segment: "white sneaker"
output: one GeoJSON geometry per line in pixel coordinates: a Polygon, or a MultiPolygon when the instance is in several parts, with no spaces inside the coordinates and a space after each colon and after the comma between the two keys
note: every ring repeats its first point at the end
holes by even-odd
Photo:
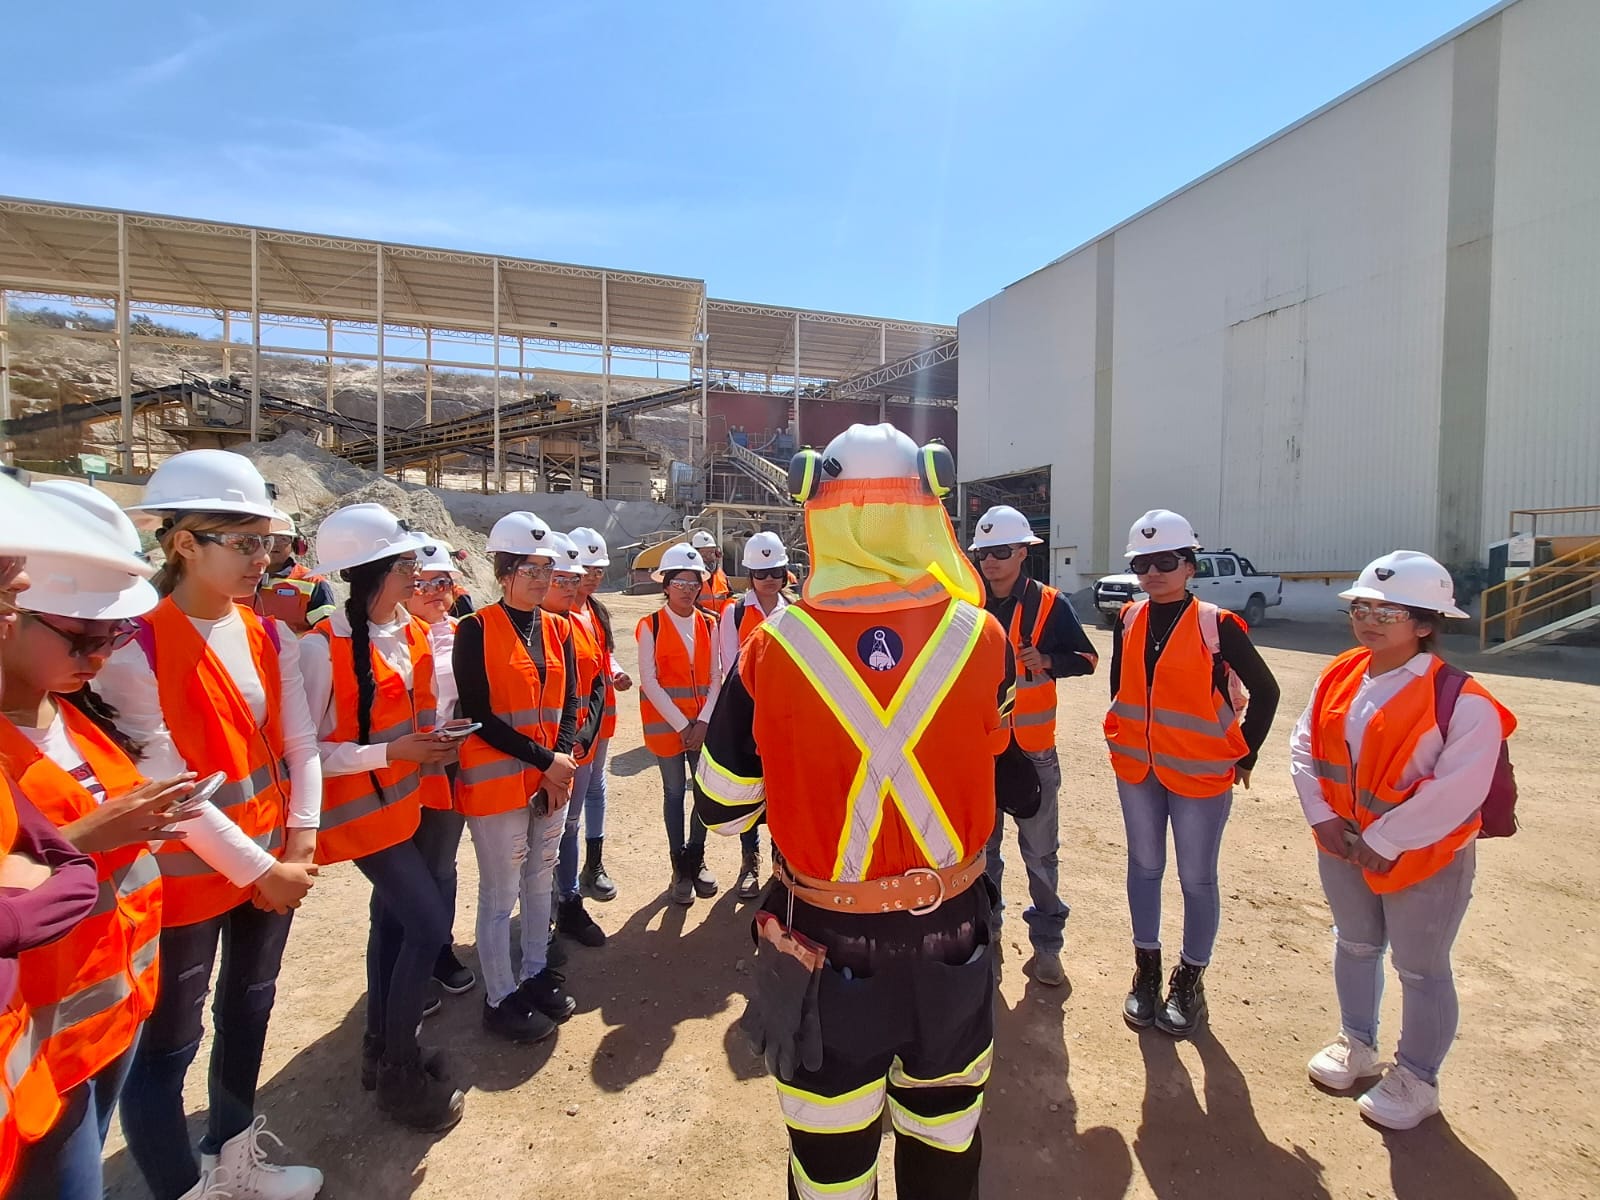
{"type": "Polygon", "coordinates": [[[1382,1070],[1382,1063],[1377,1050],[1341,1031],[1336,1040],[1318,1052],[1307,1064],[1308,1075],[1315,1081],[1333,1090],[1347,1090],[1361,1079],[1379,1075],[1382,1070]]]}
{"type": "Polygon", "coordinates": [[[1428,1084],[1402,1065],[1396,1065],[1386,1074],[1381,1082],[1359,1098],[1358,1106],[1363,1115],[1376,1124],[1394,1130],[1410,1130],[1440,1111],[1439,1086],[1428,1084]]]}
{"type": "Polygon", "coordinates": [[[215,1168],[202,1172],[201,1177],[193,1187],[182,1196],[179,1200],[232,1200],[232,1193],[225,1188],[228,1181],[227,1173],[223,1170],[215,1168]]]}
{"type": "Polygon", "coordinates": [[[296,1165],[284,1166],[269,1163],[260,1144],[261,1136],[269,1137],[281,1147],[282,1141],[265,1128],[265,1115],[257,1115],[251,1126],[224,1144],[216,1157],[202,1153],[202,1185],[213,1175],[220,1175],[228,1191],[217,1193],[206,1191],[195,1194],[195,1200],[210,1200],[214,1194],[226,1196],[233,1200],[310,1200],[317,1195],[323,1185],[323,1173],[316,1168],[296,1165]]]}

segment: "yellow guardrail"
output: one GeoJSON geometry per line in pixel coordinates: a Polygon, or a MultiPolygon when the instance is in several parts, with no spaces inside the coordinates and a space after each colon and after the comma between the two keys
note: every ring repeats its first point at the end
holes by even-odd
{"type": "Polygon", "coordinates": [[[1600,590],[1600,539],[1533,567],[1521,576],[1490,587],[1481,594],[1482,612],[1486,614],[1480,624],[1480,650],[1488,646],[1492,626],[1500,625],[1502,640],[1507,641],[1566,615],[1556,610],[1570,607],[1575,600],[1596,595],[1600,590]],[[1505,608],[1490,615],[1496,598],[1503,598],[1505,608]]]}

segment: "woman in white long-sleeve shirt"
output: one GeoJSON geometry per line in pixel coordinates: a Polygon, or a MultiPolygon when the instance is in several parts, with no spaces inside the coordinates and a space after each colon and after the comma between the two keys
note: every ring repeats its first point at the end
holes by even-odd
{"type": "Polygon", "coordinates": [[[96,688],[119,713],[119,726],[146,748],[139,769],[156,779],[191,770],[202,778],[221,770],[227,781],[212,800],[231,820],[221,830],[193,825],[185,841],[165,843],[157,856],[164,882],[158,999],[134,1056],[120,1111],[129,1147],[157,1200],[200,1195],[213,1168],[224,1167],[232,1188],[287,1200],[315,1196],[322,1174],[309,1167],[276,1168],[264,1162],[254,1100],[279,969],[292,915],[311,885],[322,787],[314,730],[304,699],[295,638],[280,622],[264,623],[235,598],[252,596],[270,557],[270,502],[264,481],[247,458],[223,451],[201,450],[175,455],[154,472],[141,503],[128,511],[156,520],[166,563],[154,582],[164,601],[139,621],[139,638],[111,655],[96,688]],[[224,969],[216,980],[208,1126],[197,1165],[184,1120],[183,1083],[203,1033],[202,1013],[220,942],[224,969]]]}
{"type": "Polygon", "coordinates": [[[1307,1064],[1313,1080],[1340,1091],[1383,1071],[1376,1043],[1385,946],[1390,946],[1403,991],[1402,1024],[1395,1065],[1358,1102],[1363,1115],[1385,1128],[1410,1130],[1439,1109],[1438,1073],[1457,1031],[1459,1008],[1450,965],[1451,950],[1471,896],[1480,813],[1493,783],[1503,741],[1515,730],[1515,718],[1475,680],[1467,678],[1443,730],[1437,716],[1445,666],[1432,650],[1444,618],[1466,616],[1455,604],[1451,576],[1439,563],[1418,552],[1396,551],[1371,563],[1345,593],[1359,648],[1344,653],[1325,669],[1291,739],[1292,775],[1304,812],[1317,840],[1320,877],[1335,923],[1334,979],[1341,1010],[1341,1034],[1307,1064]]]}

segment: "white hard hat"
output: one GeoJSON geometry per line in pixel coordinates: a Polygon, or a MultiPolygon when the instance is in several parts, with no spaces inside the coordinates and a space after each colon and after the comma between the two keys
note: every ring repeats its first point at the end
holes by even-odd
{"type": "Polygon", "coordinates": [[[569,574],[581,577],[584,573],[580,550],[567,534],[552,530],[546,537],[556,551],[554,571],[558,573],[569,574]]]}
{"type": "Polygon", "coordinates": [[[657,582],[664,582],[667,575],[687,570],[697,572],[704,580],[710,573],[698,551],[690,544],[685,541],[671,545],[662,556],[659,567],[651,573],[651,578],[657,582]]]}
{"type": "Polygon", "coordinates": [[[1028,520],[1017,508],[1005,505],[998,505],[990,508],[979,518],[973,540],[968,549],[975,551],[981,548],[1020,544],[1029,545],[1042,544],[1042,539],[1034,535],[1028,520]]]}
{"type": "Polygon", "coordinates": [[[749,538],[744,547],[742,563],[746,569],[757,569],[787,566],[788,560],[785,546],[777,533],[769,531],[763,531],[755,534],[749,538]]]}
{"type": "Polygon", "coordinates": [[[556,553],[550,541],[551,527],[534,514],[526,511],[515,511],[499,519],[491,529],[486,549],[491,553],[506,553],[527,556],[538,556],[555,559],[556,553]]]}
{"type": "Polygon", "coordinates": [[[411,530],[382,504],[360,503],[338,509],[324,518],[316,533],[315,544],[318,566],[329,573],[412,552],[420,553],[434,541],[428,534],[411,530]]]}
{"type": "Polygon", "coordinates": [[[703,530],[696,530],[692,535],[689,545],[696,549],[708,549],[719,550],[718,544],[715,538],[710,532],[703,530]]]}
{"type": "Polygon", "coordinates": [[[831,440],[823,452],[823,473],[829,479],[918,478],[918,447],[910,437],[891,424],[883,423],[876,425],[854,424],[831,440]]]}
{"type": "Polygon", "coordinates": [[[1191,523],[1184,517],[1170,510],[1156,509],[1148,512],[1134,522],[1130,529],[1125,557],[1129,558],[1166,551],[1199,550],[1200,543],[1191,523]]]}
{"type": "Polygon", "coordinates": [[[139,536],[131,521],[107,495],[86,484],[69,480],[49,480],[34,484],[32,489],[49,505],[88,532],[116,543],[125,553],[128,565],[123,569],[81,563],[53,555],[30,557],[27,566],[31,586],[19,595],[17,603],[25,610],[90,620],[125,620],[151,611],[161,600],[154,587],[144,578],[139,536]]]}
{"type": "Polygon", "coordinates": [[[269,531],[274,534],[288,534],[293,535],[298,532],[293,517],[288,513],[280,509],[274,508],[272,513],[269,531]]]}
{"type": "Polygon", "coordinates": [[[146,577],[155,572],[148,563],[131,556],[121,544],[73,517],[68,516],[58,507],[7,475],[0,473],[0,509],[5,518],[0,524],[0,556],[25,558],[29,569],[55,569],[44,566],[47,559],[75,566],[107,567],[146,577]]]}
{"type": "Polygon", "coordinates": [[[595,529],[588,527],[579,527],[569,532],[568,536],[579,549],[581,563],[585,568],[609,566],[608,548],[604,537],[595,529]]]}
{"type": "Polygon", "coordinates": [[[1369,563],[1352,587],[1340,594],[1340,599],[1379,601],[1437,612],[1447,617],[1464,618],[1469,615],[1456,605],[1453,581],[1447,569],[1427,554],[1409,550],[1396,550],[1369,563]]]}
{"type": "Polygon", "coordinates": [[[456,575],[461,573],[460,565],[453,556],[453,547],[443,540],[435,539],[430,545],[418,551],[418,574],[445,573],[456,575]]]}
{"type": "Polygon", "coordinates": [[[253,463],[242,455],[218,449],[195,449],[174,455],[159,466],[148,481],[143,498],[138,504],[125,506],[127,512],[157,514],[193,511],[212,513],[237,513],[246,516],[272,518],[276,512],[265,481],[253,463]]]}

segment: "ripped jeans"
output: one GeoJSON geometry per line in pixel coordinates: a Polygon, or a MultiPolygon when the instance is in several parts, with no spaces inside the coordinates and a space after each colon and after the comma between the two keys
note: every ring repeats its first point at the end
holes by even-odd
{"type": "Polygon", "coordinates": [[[1383,952],[1388,946],[1402,987],[1402,1018],[1396,1060],[1426,1082],[1434,1083],[1458,1029],[1459,1007],[1451,963],[1451,951],[1470,900],[1475,872],[1476,844],[1469,841],[1442,870],[1411,886],[1384,894],[1373,893],[1359,867],[1325,853],[1317,854],[1322,883],[1335,924],[1334,976],[1344,1032],[1351,1037],[1376,1048],[1380,1004],[1384,985],[1383,952]]]}
{"type": "Polygon", "coordinates": [[[476,933],[479,959],[488,1003],[496,1007],[524,981],[538,974],[546,965],[553,882],[559,847],[567,813],[565,805],[550,814],[538,815],[531,803],[510,811],[486,816],[468,816],[467,825],[478,861],[479,887],[476,933]],[[511,914],[521,901],[521,970],[514,969],[511,948],[511,914]]]}
{"type": "Polygon", "coordinates": [[[247,901],[212,919],[161,930],[158,995],[154,1011],[144,1025],[118,1108],[130,1151],[156,1200],[176,1200],[194,1187],[200,1176],[184,1114],[184,1079],[201,1043],[206,999],[220,942],[221,962],[213,1003],[214,1035],[209,1067],[209,1112],[202,1149],[211,1154],[251,1125],[255,1111],[255,1096],[279,969],[293,914],[262,911],[247,901]]]}

